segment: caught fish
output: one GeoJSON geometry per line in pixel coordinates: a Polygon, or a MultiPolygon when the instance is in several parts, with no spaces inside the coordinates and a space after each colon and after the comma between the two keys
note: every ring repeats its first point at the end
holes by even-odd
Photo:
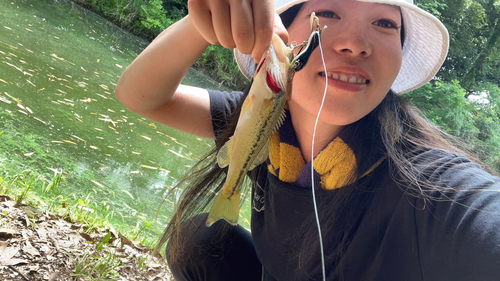
{"type": "Polygon", "coordinates": [[[255,73],[253,83],[243,104],[234,135],[226,142],[217,155],[217,161],[221,169],[229,165],[226,180],[208,216],[206,224],[210,226],[218,220],[223,219],[235,226],[239,216],[240,194],[240,187],[247,172],[266,160],[268,156],[267,143],[281,116],[294,71],[292,66],[293,52],[292,48],[286,46],[279,36],[273,34],[271,45],[262,58],[255,73]]]}
{"type": "Polygon", "coordinates": [[[221,169],[229,165],[226,180],[209,213],[206,224],[210,226],[220,219],[224,219],[232,225],[236,225],[239,217],[240,193],[240,188],[246,173],[267,160],[269,152],[268,142],[273,131],[279,127],[283,118],[283,110],[286,100],[291,98],[291,83],[296,69],[302,69],[311,53],[318,43],[317,37],[320,33],[318,18],[312,13],[311,18],[311,36],[302,46],[306,45],[303,52],[294,57],[294,46],[287,46],[275,33],[269,48],[263,56],[254,75],[254,80],[249,92],[243,104],[234,134],[224,145],[220,150],[217,156],[217,161],[221,169]]]}

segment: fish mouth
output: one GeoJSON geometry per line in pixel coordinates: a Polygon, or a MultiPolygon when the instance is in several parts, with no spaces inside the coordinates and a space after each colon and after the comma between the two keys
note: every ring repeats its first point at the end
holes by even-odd
{"type": "Polygon", "coordinates": [[[281,40],[279,37],[275,36],[276,38],[273,37],[273,40],[270,46],[267,57],[264,61],[267,59],[266,66],[266,83],[273,93],[279,93],[285,90],[286,88],[283,70],[281,69],[283,65],[289,65],[287,58],[283,51],[283,46],[280,44],[281,40]]]}
{"type": "Polygon", "coordinates": [[[274,57],[270,56],[270,62],[266,62],[267,58],[268,57],[263,58],[260,64],[257,69],[256,73],[259,73],[263,65],[266,64],[266,66],[264,70],[265,72],[266,86],[274,93],[279,93],[285,89],[285,85],[282,81],[280,73],[280,69],[274,57]]]}
{"type": "Polygon", "coordinates": [[[325,75],[325,72],[319,72],[319,75],[324,77],[326,76],[330,79],[332,79],[342,81],[347,83],[356,84],[369,84],[370,80],[365,78],[364,76],[357,74],[351,74],[340,72],[327,72],[327,75],[325,75]]]}

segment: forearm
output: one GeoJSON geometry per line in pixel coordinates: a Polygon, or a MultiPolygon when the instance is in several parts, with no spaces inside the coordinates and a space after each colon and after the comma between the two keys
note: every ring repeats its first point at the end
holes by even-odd
{"type": "Polygon", "coordinates": [[[116,88],[115,92],[118,99],[129,109],[138,113],[143,113],[154,110],[165,105],[170,102],[173,102],[175,92],[190,67],[210,44],[201,36],[187,16],[171,26],[160,34],[127,68],[122,75],[116,88]]]}

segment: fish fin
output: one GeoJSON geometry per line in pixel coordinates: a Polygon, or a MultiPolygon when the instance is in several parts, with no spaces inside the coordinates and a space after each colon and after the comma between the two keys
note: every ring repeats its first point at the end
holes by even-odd
{"type": "Polygon", "coordinates": [[[232,137],[222,146],[217,155],[217,162],[220,168],[223,168],[229,165],[230,163],[230,157],[232,148],[232,144],[233,142],[232,137]]]}
{"type": "Polygon", "coordinates": [[[273,130],[273,132],[278,131],[281,126],[283,123],[286,117],[286,110],[283,108],[279,117],[273,130]]]}
{"type": "Polygon", "coordinates": [[[216,222],[222,219],[226,220],[230,224],[234,226],[237,225],[239,215],[240,195],[239,191],[236,193],[232,195],[234,196],[226,197],[221,191],[218,195],[210,211],[206,222],[206,226],[209,227],[213,225],[216,222]]]}
{"type": "Polygon", "coordinates": [[[269,156],[269,141],[268,141],[256,156],[249,169],[250,170],[252,170],[259,165],[265,161],[266,161],[269,156]]]}

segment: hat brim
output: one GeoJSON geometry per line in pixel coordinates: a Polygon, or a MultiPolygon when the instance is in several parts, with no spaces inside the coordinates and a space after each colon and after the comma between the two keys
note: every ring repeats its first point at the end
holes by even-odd
{"type": "MultiPolygon", "coordinates": [[[[391,88],[397,94],[402,94],[415,89],[429,82],[437,73],[445,59],[448,51],[449,43],[449,37],[447,29],[435,16],[404,0],[358,0],[356,1],[384,4],[399,6],[401,9],[405,32],[405,41],[403,45],[403,49],[402,66],[391,88]]],[[[236,61],[241,71],[245,77],[251,80],[256,69],[256,65],[251,56],[240,53],[236,48],[234,51],[236,61]]],[[[308,1],[306,0],[276,0],[276,12],[279,14],[293,6],[308,1]]]]}
{"type": "Polygon", "coordinates": [[[402,65],[399,73],[391,88],[396,94],[402,94],[418,88],[431,80],[439,70],[447,55],[449,46],[449,37],[447,29],[436,17],[412,4],[405,1],[391,0],[357,0],[364,2],[380,3],[399,6],[401,10],[405,31],[405,41],[403,45],[403,50],[402,65]]]}

